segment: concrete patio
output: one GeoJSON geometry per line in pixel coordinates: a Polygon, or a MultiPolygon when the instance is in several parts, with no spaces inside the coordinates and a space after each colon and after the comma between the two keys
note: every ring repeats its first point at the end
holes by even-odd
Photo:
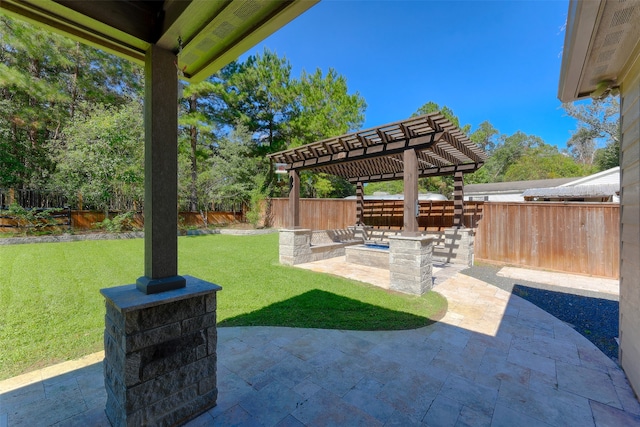
{"type": "MultiPolygon", "coordinates": [[[[442,266],[436,273],[435,290],[446,296],[449,302],[448,312],[441,322],[416,330],[376,332],[257,327],[218,328],[218,405],[186,425],[191,427],[240,425],[253,426],[347,425],[510,426],[640,426],[640,405],[620,368],[585,338],[568,326],[529,302],[486,283],[442,266]]],[[[102,352],[80,359],[0,382],[0,426],[108,426],[104,411],[106,396],[103,387],[102,352]]],[[[555,279],[564,286],[571,283],[571,276],[559,275],[555,279]]]]}

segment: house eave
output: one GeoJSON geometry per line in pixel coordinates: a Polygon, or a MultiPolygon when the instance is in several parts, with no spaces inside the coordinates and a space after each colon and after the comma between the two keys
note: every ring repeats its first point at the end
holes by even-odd
{"type": "Polygon", "coordinates": [[[616,94],[626,75],[633,66],[640,48],[640,26],[634,25],[640,18],[640,2],[628,2],[596,0],[592,1],[571,0],[569,7],[565,38],[565,43],[560,76],[558,96],[563,103],[589,97],[600,99],[612,94],[616,94]]]}
{"type": "Polygon", "coordinates": [[[580,92],[580,87],[583,80],[590,51],[602,10],[602,0],[588,1],[579,1],[571,0],[569,7],[565,32],[564,48],[561,67],[558,97],[562,102],[571,102],[578,99],[588,97],[590,93],[580,92]]]}

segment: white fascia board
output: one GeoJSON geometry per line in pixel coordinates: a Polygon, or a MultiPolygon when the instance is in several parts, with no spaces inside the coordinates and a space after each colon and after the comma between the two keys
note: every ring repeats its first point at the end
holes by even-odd
{"type": "Polygon", "coordinates": [[[600,19],[603,4],[603,0],[570,0],[565,31],[565,36],[558,94],[558,98],[563,102],[571,102],[587,96],[587,94],[580,94],[580,87],[591,46],[596,33],[598,23],[600,19]]]}

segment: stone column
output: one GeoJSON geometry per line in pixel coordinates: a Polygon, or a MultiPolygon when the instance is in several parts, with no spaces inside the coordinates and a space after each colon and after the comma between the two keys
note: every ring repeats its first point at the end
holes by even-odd
{"type": "Polygon", "coordinates": [[[421,236],[411,236],[399,235],[397,236],[389,236],[389,249],[390,289],[405,293],[417,295],[422,295],[433,287],[432,275],[432,258],[433,246],[431,237],[421,236]]]}
{"type": "Polygon", "coordinates": [[[312,230],[299,228],[295,229],[281,229],[279,233],[279,263],[286,265],[293,265],[312,261],[311,248],[311,244],[312,230]]]}
{"type": "Polygon", "coordinates": [[[178,210],[177,185],[177,118],[178,111],[177,94],[178,81],[175,63],[177,57],[174,53],[152,45],[147,52],[145,62],[145,180],[144,221],[145,240],[144,263],[144,276],[139,278],[137,282],[138,289],[147,294],[184,287],[186,282],[183,278],[177,275],[178,267],[178,242],[177,238],[178,210]]]}
{"type": "Polygon", "coordinates": [[[145,231],[144,275],[134,284],[100,290],[106,301],[105,332],[104,336],[105,354],[104,368],[107,397],[106,413],[113,426],[175,425],[188,421],[216,404],[217,395],[216,380],[216,293],[221,287],[189,276],[178,276],[177,201],[177,74],[174,62],[177,57],[171,52],[151,45],[145,57],[145,231]]]}
{"type": "Polygon", "coordinates": [[[463,187],[463,173],[458,171],[454,173],[454,209],[453,228],[463,228],[464,210],[463,187]]]}
{"type": "Polygon", "coordinates": [[[413,149],[404,150],[404,205],[403,234],[408,235],[415,235],[418,231],[418,212],[417,208],[418,200],[418,163],[416,151],[413,149]]]}
{"type": "Polygon", "coordinates": [[[298,170],[290,170],[289,173],[290,188],[289,197],[289,212],[288,227],[292,229],[300,226],[299,198],[300,196],[300,178],[298,170]]]}
{"type": "Polygon", "coordinates": [[[185,288],[148,295],[141,292],[133,285],[102,289],[102,293],[106,300],[105,332],[104,336],[105,354],[104,367],[107,396],[106,413],[111,424],[116,427],[149,425],[162,426],[176,425],[187,421],[216,405],[217,396],[216,373],[216,293],[221,287],[186,275],[187,284],[185,288]]]}

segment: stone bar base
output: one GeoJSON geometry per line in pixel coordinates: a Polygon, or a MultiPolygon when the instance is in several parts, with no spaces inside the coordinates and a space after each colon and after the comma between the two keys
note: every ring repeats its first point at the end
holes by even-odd
{"type": "Polygon", "coordinates": [[[451,228],[440,232],[429,232],[429,236],[434,238],[433,257],[434,261],[441,262],[466,265],[470,267],[473,266],[474,258],[474,229],[461,229],[451,228]]]}
{"type": "Polygon", "coordinates": [[[217,397],[216,370],[216,348],[217,342],[216,319],[216,293],[222,287],[186,275],[186,288],[146,295],[136,289],[136,284],[100,290],[106,301],[105,332],[104,336],[105,354],[104,367],[107,396],[106,415],[113,426],[138,426],[142,425],[169,426],[184,422],[215,406],[217,397]]]}
{"type": "Polygon", "coordinates": [[[364,245],[355,245],[345,248],[345,259],[347,263],[362,265],[382,269],[389,269],[389,259],[390,257],[388,249],[371,248],[364,245]]]}
{"type": "Polygon", "coordinates": [[[312,261],[311,260],[311,243],[312,231],[309,229],[281,229],[279,232],[279,260],[281,264],[288,265],[293,265],[312,261]]]}
{"type": "Polygon", "coordinates": [[[432,275],[432,262],[433,238],[426,236],[409,236],[399,235],[397,236],[389,236],[389,249],[390,289],[409,294],[422,295],[433,287],[432,275]]]}
{"type": "Polygon", "coordinates": [[[363,243],[363,240],[355,240],[351,231],[345,235],[339,235],[334,233],[330,233],[336,241],[330,239],[328,243],[312,244],[313,231],[310,229],[301,229],[281,229],[279,233],[279,263],[286,265],[293,265],[327,259],[345,255],[345,247],[359,243],[363,243]]]}

